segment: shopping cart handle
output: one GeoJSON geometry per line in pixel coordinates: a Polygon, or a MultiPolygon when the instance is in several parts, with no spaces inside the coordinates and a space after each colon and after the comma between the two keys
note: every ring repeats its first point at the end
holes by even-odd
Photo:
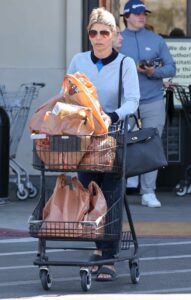
{"type": "Polygon", "coordinates": [[[32,84],[35,86],[39,86],[43,88],[43,86],[44,88],[46,84],[45,83],[41,83],[33,82],[32,84]]]}
{"type": "Polygon", "coordinates": [[[41,134],[32,133],[31,135],[31,139],[34,139],[32,140],[37,139],[45,139],[46,138],[46,134],[39,133],[41,134]]]}

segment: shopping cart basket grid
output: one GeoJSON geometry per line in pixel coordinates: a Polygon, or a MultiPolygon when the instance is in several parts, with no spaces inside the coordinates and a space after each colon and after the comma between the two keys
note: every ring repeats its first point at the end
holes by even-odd
{"type": "Polygon", "coordinates": [[[96,265],[113,264],[120,261],[128,261],[129,265],[131,282],[135,284],[139,282],[140,274],[139,269],[138,244],[128,203],[126,193],[126,179],[124,174],[126,151],[125,143],[127,131],[127,121],[126,119],[124,131],[121,123],[115,130],[110,131],[107,137],[110,141],[110,145],[103,143],[105,136],[91,136],[92,140],[96,139],[96,144],[104,145],[97,151],[89,146],[85,151],[84,144],[88,146],[89,136],[81,136],[80,141],[78,136],[55,136],[36,134],[32,134],[33,144],[33,167],[41,172],[41,191],[39,201],[29,220],[29,231],[31,236],[38,239],[38,247],[37,256],[34,264],[39,266],[39,275],[43,289],[50,290],[52,283],[52,279],[49,266],[80,266],[81,287],[83,291],[88,291],[91,286],[91,275],[90,266],[96,265]],[[100,217],[101,222],[88,220],[77,222],[73,221],[43,220],[43,214],[44,208],[52,193],[53,189],[47,182],[48,180],[47,172],[79,172],[101,172],[110,173],[121,178],[120,196],[112,181],[108,190],[104,191],[105,199],[110,199],[111,204],[106,213],[100,217]],[[90,243],[95,241],[110,242],[112,241],[119,242],[119,251],[115,257],[110,259],[100,259],[99,261],[81,260],[71,260],[71,256],[67,257],[70,251],[85,251],[95,250],[95,246],[91,247],[90,243]],[[64,250],[68,250],[62,253],[62,258],[58,258],[53,261],[47,254],[47,249],[55,249],[54,242],[51,247],[51,241],[62,241],[63,243],[68,241],[77,242],[88,242],[88,246],[74,245],[74,243],[58,248],[64,250]],[[117,152],[117,147],[121,147],[124,158],[122,162],[118,161],[117,156],[113,159],[113,151],[117,152]],[[123,209],[125,209],[129,229],[123,231],[123,209]],[[113,161],[112,167],[107,155],[109,151],[113,161]],[[82,165],[78,160],[79,156],[83,161],[82,165]],[[124,138],[122,144],[121,134],[124,138]],[[88,156],[84,161],[84,155],[88,156]],[[104,155],[107,159],[103,160],[104,155]]]}
{"type": "Polygon", "coordinates": [[[0,85],[0,105],[5,109],[8,114],[10,122],[10,161],[9,165],[10,169],[10,182],[16,183],[17,187],[17,192],[16,192],[18,200],[26,200],[28,197],[32,198],[37,196],[38,191],[37,187],[33,185],[29,178],[27,171],[16,161],[16,157],[18,146],[24,131],[28,116],[31,105],[33,99],[37,98],[40,89],[46,85],[43,83],[34,83],[24,83],[20,85],[17,91],[8,91],[5,85],[0,85]]]}
{"type": "MultiPolygon", "coordinates": [[[[173,82],[168,88],[172,90],[175,97],[180,103],[182,107],[188,129],[188,133],[191,138],[191,85],[185,86],[187,85],[174,84],[173,82]]],[[[180,180],[180,182],[176,185],[175,190],[177,195],[179,196],[183,196],[191,193],[191,164],[188,164],[185,169],[184,179],[180,180]]]]}

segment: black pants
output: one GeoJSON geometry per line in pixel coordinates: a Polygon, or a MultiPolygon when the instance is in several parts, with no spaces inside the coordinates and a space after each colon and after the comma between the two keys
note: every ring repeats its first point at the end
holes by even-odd
{"type": "MultiPolygon", "coordinates": [[[[121,178],[117,175],[110,173],[104,173],[106,174],[98,173],[87,173],[79,172],[78,174],[78,178],[85,188],[87,188],[90,182],[94,181],[98,184],[102,191],[106,199],[108,208],[110,208],[116,200],[120,198],[121,192],[121,178]],[[112,193],[116,196],[114,197],[107,197],[108,193],[108,191],[112,193]]],[[[96,245],[97,249],[102,251],[102,255],[103,259],[108,259],[112,258],[118,253],[119,249],[119,242],[118,240],[116,241],[100,241],[96,242],[96,245]]]]}

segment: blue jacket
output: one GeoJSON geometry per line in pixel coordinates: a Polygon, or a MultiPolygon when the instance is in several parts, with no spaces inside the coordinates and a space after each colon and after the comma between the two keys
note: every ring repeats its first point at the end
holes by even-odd
{"type": "Polygon", "coordinates": [[[145,29],[141,29],[137,31],[133,31],[126,28],[122,33],[123,38],[122,45],[120,51],[121,53],[134,59],[134,60],[137,65],[141,60],[151,60],[157,58],[161,58],[164,65],[156,68],[154,73],[151,78],[142,73],[138,73],[139,77],[139,81],[141,96],[140,101],[146,103],[151,102],[158,101],[163,99],[163,78],[170,78],[174,76],[176,72],[176,68],[175,63],[171,55],[164,39],[159,35],[151,31],[145,29]]]}

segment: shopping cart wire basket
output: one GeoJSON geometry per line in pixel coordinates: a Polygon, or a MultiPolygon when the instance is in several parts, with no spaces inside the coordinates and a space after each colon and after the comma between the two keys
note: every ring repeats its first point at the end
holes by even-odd
{"type": "Polygon", "coordinates": [[[88,291],[91,286],[91,270],[90,266],[96,265],[113,264],[120,261],[128,261],[129,265],[131,281],[135,284],[139,282],[140,274],[139,269],[138,244],[130,211],[125,191],[126,191],[125,165],[126,151],[125,143],[127,132],[127,120],[123,128],[120,124],[110,130],[108,135],[92,136],[53,136],[42,134],[33,134],[33,167],[41,172],[40,196],[38,203],[29,219],[29,232],[32,237],[38,238],[38,249],[36,258],[33,263],[39,267],[39,276],[44,290],[50,290],[52,283],[52,278],[49,266],[76,266],[80,267],[81,286],[83,291],[88,291]],[[47,172],[72,172],[107,173],[103,176],[110,176],[111,181],[108,188],[103,190],[105,198],[110,204],[106,212],[101,218],[101,222],[89,221],[74,222],[76,220],[66,221],[47,220],[43,219],[43,212],[47,202],[50,199],[53,189],[48,182],[47,172]],[[113,258],[107,259],[102,258],[98,261],[83,259],[76,259],[72,260],[72,257],[63,257],[73,251],[88,251],[95,250],[95,246],[91,246],[91,242],[119,242],[119,246],[118,252],[113,258]],[[60,258],[52,259],[48,256],[47,249],[54,249],[57,241],[64,243],[55,248],[63,251],[60,258]],[[123,157],[123,161],[119,160],[116,154],[118,147],[122,147],[123,157]],[[123,229],[123,216],[127,219],[129,226],[125,232],[123,229]],[[120,184],[116,186],[115,175],[120,180],[120,184]],[[88,242],[88,245],[82,246],[82,242],[88,242]],[[125,207],[126,216],[122,212],[125,207]],[[64,245],[65,241],[70,243],[64,245]],[[121,250],[125,250],[123,255],[121,250]]]}
{"type": "MultiPolygon", "coordinates": [[[[179,101],[182,107],[182,109],[184,113],[185,118],[188,129],[189,136],[191,137],[191,85],[185,86],[187,85],[182,85],[171,83],[168,89],[171,89],[173,93],[175,98],[179,101]]],[[[177,195],[179,196],[183,196],[191,193],[191,164],[188,164],[185,169],[184,179],[180,180],[180,182],[176,185],[175,190],[177,195]]]]}
{"type": "Polygon", "coordinates": [[[10,182],[16,183],[17,187],[17,191],[16,193],[19,200],[24,200],[29,197],[31,198],[36,197],[38,191],[37,187],[33,185],[29,178],[27,171],[16,161],[16,157],[18,146],[24,131],[28,116],[32,101],[38,97],[39,90],[46,85],[43,83],[37,83],[35,82],[31,83],[24,83],[20,85],[18,91],[8,92],[5,85],[0,85],[0,105],[5,109],[8,114],[10,121],[10,160],[9,164],[10,168],[10,182]]]}

